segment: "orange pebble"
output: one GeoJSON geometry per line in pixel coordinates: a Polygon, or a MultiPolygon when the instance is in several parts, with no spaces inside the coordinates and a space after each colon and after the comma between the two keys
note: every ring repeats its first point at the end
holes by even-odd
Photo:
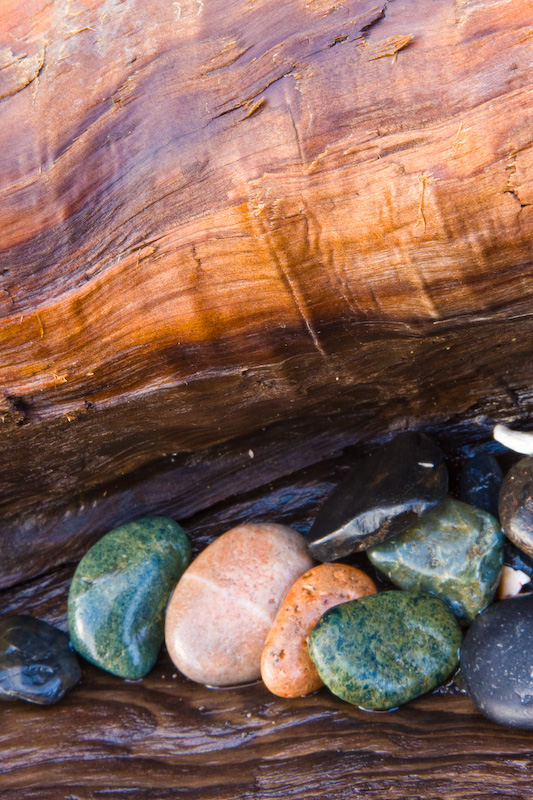
{"type": "Polygon", "coordinates": [[[323,685],[308,652],[308,638],[321,616],[331,607],[377,592],[375,584],[365,573],[355,567],[334,563],[324,563],[313,568],[296,580],[285,597],[267,637],[261,660],[261,676],[266,686],[272,693],[282,697],[298,697],[311,693],[323,685]]]}

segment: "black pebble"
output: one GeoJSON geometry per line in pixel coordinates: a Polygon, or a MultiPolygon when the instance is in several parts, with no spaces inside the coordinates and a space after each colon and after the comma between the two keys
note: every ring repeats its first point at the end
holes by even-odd
{"type": "Polygon", "coordinates": [[[69,644],[69,637],[63,632],[43,621],[27,615],[19,615],[6,618],[0,621],[0,700],[9,700],[17,698],[40,704],[51,704],[56,702],[80,680],[81,672],[77,659],[69,644]]]}
{"type": "Polygon", "coordinates": [[[498,461],[493,455],[486,453],[480,453],[465,460],[462,464],[459,479],[459,499],[498,518],[498,498],[503,478],[503,474],[498,461]]]}
{"type": "Polygon", "coordinates": [[[504,547],[504,564],[516,570],[520,570],[533,579],[533,558],[520,550],[510,541],[506,540],[504,547]]]}
{"type": "Polygon", "coordinates": [[[326,500],[319,512],[309,534],[310,551],[317,560],[331,561],[344,557],[355,551],[365,550],[410,527],[417,522],[420,516],[441,502],[448,491],[448,474],[440,448],[425,434],[411,431],[399,434],[391,442],[360,459],[326,500]]]}
{"type": "Polygon", "coordinates": [[[495,603],[477,617],[464,640],[461,655],[461,669],[467,691],[477,708],[490,719],[497,723],[512,727],[533,729],[533,594],[520,596],[495,603]]]}

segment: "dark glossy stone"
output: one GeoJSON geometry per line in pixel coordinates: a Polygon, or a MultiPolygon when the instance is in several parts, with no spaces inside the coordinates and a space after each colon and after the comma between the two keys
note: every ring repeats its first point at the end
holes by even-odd
{"type": "Polygon", "coordinates": [[[459,499],[468,504],[485,511],[498,518],[498,499],[503,477],[502,470],[495,456],[487,453],[480,453],[463,461],[459,477],[459,499]]]}
{"type": "Polygon", "coordinates": [[[425,434],[410,431],[399,434],[390,442],[359,461],[326,500],[319,512],[309,534],[310,551],[315,558],[322,561],[334,561],[356,551],[364,550],[410,527],[425,513],[443,500],[448,489],[448,475],[441,449],[425,434]]]}
{"type": "Polygon", "coordinates": [[[448,497],[444,502],[429,512],[410,529],[367,551],[368,559],[396,585],[408,590],[426,592],[436,596],[446,603],[459,619],[469,622],[493,600],[497,588],[503,560],[503,534],[497,520],[488,513],[448,497]]]}
{"type": "Polygon", "coordinates": [[[527,456],[516,463],[509,471],[505,477],[500,491],[499,504],[499,512],[500,522],[507,537],[520,549],[529,555],[533,557],[533,456],[527,456]]]}
{"type": "Polygon", "coordinates": [[[533,579],[533,557],[528,555],[518,548],[510,540],[506,540],[504,546],[504,564],[516,570],[519,570],[523,572],[533,579]]]}
{"type": "Polygon", "coordinates": [[[441,601],[428,595],[397,591],[389,591],[345,603],[329,610],[319,621],[309,639],[309,652],[323,682],[335,694],[344,700],[365,709],[380,710],[395,708],[435,688],[453,673],[458,663],[462,634],[455,617],[441,601]]]}
{"type": "Polygon", "coordinates": [[[0,620],[0,700],[20,699],[39,704],[46,705],[56,703],[80,680],[81,672],[76,656],[69,646],[69,639],[67,635],[53,626],[43,621],[27,615],[17,615],[0,620]]]}
{"type": "Polygon", "coordinates": [[[477,708],[494,722],[513,727],[533,729],[533,620],[533,595],[522,595],[495,603],[476,619],[465,638],[461,654],[461,670],[467,691],[477,708]]]}
{"type": "Polygon", "coordinates": [[[83,657],[100,667],[118,676],[131,679],[139,678],[148,673],[154,664],[163,641],[164,631],[164,614],[169,596],[190,561],[190,544],[182,528],[172,520],[160,517],[154,517],[127,524],[108,533],[89,550],[79,564],[71,584],[68,602],[68,616],[71,639],[74,647],[83,657]]]}

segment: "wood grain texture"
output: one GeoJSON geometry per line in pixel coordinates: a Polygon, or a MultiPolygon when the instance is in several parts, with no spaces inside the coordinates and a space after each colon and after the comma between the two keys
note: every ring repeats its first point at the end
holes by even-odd
{"type": "MultiPolygon", "coordinates": [[[[82,682],[58,705],[44,708],[16,702],[2,703],[0,735],[0,797],[4,800],[61,800],[206,798],[210,800],[276,800],[317,798],[395,800],[492,800],[498,798],[529,800],[533,747],[532,732],[500,728],[480,715],[467,697],[450,687],[389,713],[366,713],[341,702],[324,689],[307,698],[284,700],[271,695],[261,683],[233,689],[211,690],[180,677],[163,649],[153,672],[138,682],[125,682],[84,662],[82,682]]],[[[246,477],[237,473],[234,496],[190,516],[185,522],[196,552],[223,530],[246,519],[267,519],[294,525],[305,533],[325,495],[341,477],[353,456],[353,448],[333,459],[319,457],[314,464],[245,491],[246,477]]],[[[69,583],[76,565],[72,562],[0,593],[1,614],[32,613],[66,630],[66,602],[69,583]]],[[[363,554],[355,561],[368,570],[363,554]]],[[[461,434],[455,440],[465,447],[467,442],[461,434]]],[[[460,456],[460,447],[448,455],[460,456]]]]}
{"type": "Polygon", "coordinates": [[[4,520],[76,504],[80,496],[173,453],[192,452],[284,419],[317,418],[328,408],[350,412],[361,438],[389,430],[398,419],[470,418],[513,397],[516,416],[531,411],[532,167],[531,0],[369,0],[205,1],[4,0],[0,14],[0,282],[0,482],[4,520]]]}

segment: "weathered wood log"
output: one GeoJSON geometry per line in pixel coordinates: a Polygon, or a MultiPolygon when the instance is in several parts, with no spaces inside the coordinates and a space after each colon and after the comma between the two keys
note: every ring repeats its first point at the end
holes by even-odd
{"type": "Polygon", "coordinates": [[[530,357],[531,316],[533,109],[530,75],[532,3],[437,0],[265,2],[253,4],[195,0],[68,3],[13,0],[3,4],[0,20],[0,177],[1,319],[0,478],[4,521],[62,505],[171,453],[193,451],[283,419],[351,411],[350,427],[362,437],[389,430],[399,421],[494,416],[498,407],[510,417],[530,411],[533,363],[530,357]]]}
{"type": "MultiPolygon", "coordinates": [[[[113,525],[147,513],[165,513],[186,522],[195,550],[242,519],[270,519],[306,530],[320,502],[350,459],[350,448],[409,425],[430,427],[453,442],[487,437],[494,420],[525,420],[532,409],[531,315],[533,111],[530,75],[533,4],[528,0],[394,0],[375,4],[365,0],[207,1],[4,0],[0,13],[0,394],[0,586],[1,613],[32,613],[64,627],[66,594],[74,562],[94,539],[113,525]]],[[[108,797],[296,798],[448,798],[529,797],[530,736],[485,721],[462,694],[432,695],[391,714],[369,715],[341,704],[324,691],[297,702],[272,698],[261,685],[215,693],[175,675],[164,651],[154,672],[132,685],[85,665],[83,681],[60,706],[43,709],[10,702],[2,708],[0,797],[108,797]]]]}

